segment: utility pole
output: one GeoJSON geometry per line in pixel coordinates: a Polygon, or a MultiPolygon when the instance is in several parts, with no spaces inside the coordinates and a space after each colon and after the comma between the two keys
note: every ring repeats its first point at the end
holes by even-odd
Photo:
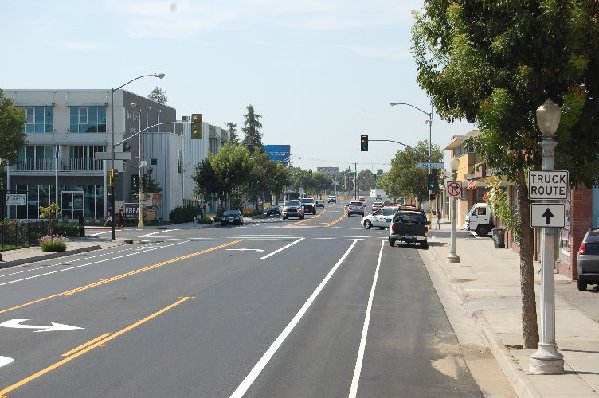
{"type": "Polygon", "coordinates": [[[357,198],[358,185],[357,170],[357,164],[355,161],[354,166],[354,200],[358,199],[357,198]]]}

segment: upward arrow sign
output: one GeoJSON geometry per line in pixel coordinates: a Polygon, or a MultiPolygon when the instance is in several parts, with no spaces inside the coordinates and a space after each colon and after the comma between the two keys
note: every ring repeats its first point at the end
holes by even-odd
{"type": "Polygon", "coordinates": [[[544,216],[547,225],[551,224],[551,218],[555,216],[554,215],[549,208],[546,208],[545,212],[542,215],[543,218],[544,216]]]}

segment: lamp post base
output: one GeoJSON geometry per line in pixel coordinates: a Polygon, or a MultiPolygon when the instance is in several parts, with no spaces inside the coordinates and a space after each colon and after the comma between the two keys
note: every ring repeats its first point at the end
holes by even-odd
{"type": "Polygon", "coordinates": [[[460,263],[460,257],[458,255],[454,254],[450,254],[447,256],[446,257],[449,263],[460,263]]]}
{"type": "Polygon", "coordinates": [[[557,352],[555,344],[551,343],[538,343],[538,350],[530,356],[530,362],[529,371],[533,374],[559,374],[564,373],[564,363],[562,354],[557,352]]]}

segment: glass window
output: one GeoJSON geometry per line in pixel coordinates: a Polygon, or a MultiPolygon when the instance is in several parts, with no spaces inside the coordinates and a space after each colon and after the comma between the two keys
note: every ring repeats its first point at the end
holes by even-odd
{"type": "Polygon", "coordinates": [[[24,127],[24,133],[49,133],[53,132],[53,108],[50,106],[39,106],[37,107],[25,107],[26,115],[26,121],[24,127]]]}
{"type": "Polygon", "coordinates": [[[106,132],[106,106],[90,106],[88,107],[70,107],[70,132],[75,133],[95,133],[99,132],[104,133],[106,132]]]}

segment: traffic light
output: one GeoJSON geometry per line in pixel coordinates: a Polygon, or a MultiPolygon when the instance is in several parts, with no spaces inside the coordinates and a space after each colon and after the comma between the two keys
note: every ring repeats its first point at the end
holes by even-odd
{"type": "Polygon", "coordinates": [[[109,186],[116,186],[117,183],[118,171],[117,169],[109,169],[108,172],[109,186]]]}
{"type": "Polygon", "coordinates": [[[131,177],[131,185],[133,190],[139,190],[139,175],[137,174],[133,174],[131,177]]]}
{"type": "Polygon", "coordinates": [[[192,114],[191,117],[191,138],[194,139],[202,139],[202,114],[192,114]]]}
{"type": "Polygon", "coordinates": [[[428,181],[427,186],[429,191],[433,191],[438,189],[438,182],[437,169],[432,169],[430,173],[429,175],[428,173],[428,181]]]}
{"type": "Polygon", "coordinates": [[[437,195],[433,192],[434,193],[430,193],[429,196],[429,201],[431,201],[435,200],[436,196],[437,195]]]}
{"type": "Polygon", "coordinates": [[[369,143],[368,135],[361,135],[361,151],[368,151],[368,141],[369,143]]]}

